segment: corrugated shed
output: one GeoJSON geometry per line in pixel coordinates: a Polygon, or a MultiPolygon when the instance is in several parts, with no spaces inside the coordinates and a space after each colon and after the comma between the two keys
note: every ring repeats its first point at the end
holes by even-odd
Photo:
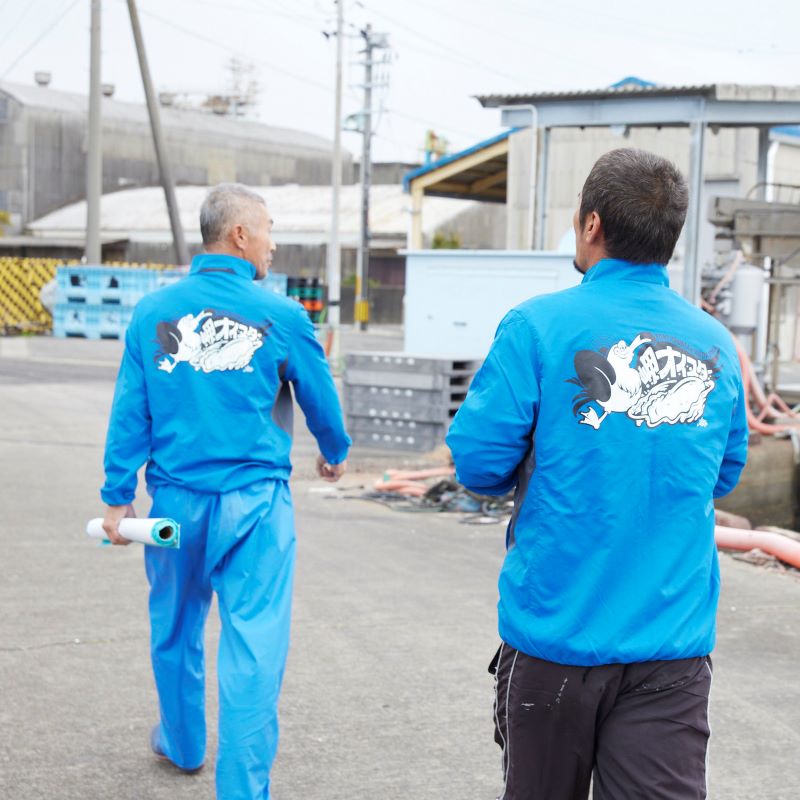
{"type": "MultiPolygon", "coordinates": [[[[331,188],[327,186],[301,186],[293,184],[275,187],[251,187],[264,197],[275,223],[275,239],[280,244],[318,244],[327,242],[330,229],[331,188]]],[[[101,204],[101,231],[103,236],[144,241],[159,241],[171,238],[168,216],[163,192],[160,186],[119,191],[104,195],[101,204]]],[[[373,186],[371,192],[370,226],[373,239],[405,240],[409,222],[409,199],[400,185],[373,186]]],[[[82,201],[52,212],[29,225],[29,231],[38,237],[84,237],[86,222],[86,202],[82,201]]],[[[342,186],[340,201],[340,240],[344,246],[354,246],[359,236],[361,191],[358,185],[342,186]]],[[[200,240],[199,211],[209,187],[177,187],[176,192],[181,219],[187,238],[195,242],[200,240]]],[[[424,220],[425,232],[432,232],[459,214],[475,206],[474,202],[433,197],[426,201],[424,220]]]]}

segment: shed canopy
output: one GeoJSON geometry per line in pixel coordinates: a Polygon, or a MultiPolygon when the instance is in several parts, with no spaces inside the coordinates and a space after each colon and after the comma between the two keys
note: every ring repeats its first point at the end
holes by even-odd
{"type": "Polygon", "coordinates": [[[459,152],[422,166],[405,174],[403,181],[404,191],[414,194],[416,189],[429,196],[450,197],[500,203],[506,203],[508,167],[509,137],[514,131],[508,130],[459,152]]]}
{"type": "Polygon", "coordinates": [[[538,128],[607,126],[614,125],[641,126],[684,126],[696,122],[723,127],[766,127],[797,124],[800,120],[800,86],[717,84],[676,87],[649,85],[645,83],[625,82],[615,87],[591,90],[527,93],[507,95],[483,95],[476,97],[485,108],[503,108],[502,124],[507,125],[529,125],[530,110],[514,106],[535,106],[538,118],[535,124],[538,128]]]}
{"type": "Polygon", "coordinates": [[[800,124],[800,86],[717,84],[678,87],[660,86],[636,79],[627,79],[614,86],[602,89],[561,92],[539,92],[509,95],[484,95],[477,98],[485,108],[501,108],[501,125],[535,128],[540,136],[538,162],[536,169],[536,244],[541,248],[547,202],[550,130],[554,128],[582,128],[604,126],[642,127],[690,127],[689,207],[686,223],[687,256],[685,261],[683,295],[695,303],[700,299],[700,273],[698,242],[702,211],[700,201],[702,192],[705,130],[726,127],[750,127],[759,129],[758,162],[758,182],[765,186],[771,127],[800,124]]]}

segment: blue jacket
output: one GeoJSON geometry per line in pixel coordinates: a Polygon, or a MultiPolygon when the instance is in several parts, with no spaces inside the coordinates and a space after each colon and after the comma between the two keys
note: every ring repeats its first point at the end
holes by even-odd
{"type": "Polygon", "coordinates": [[[633,264],[607,259],[591,267],[578,287],[527,301],[510,312],[501,323],[491,349],[446,437],[456,462],[458,480],[475,492],[497,496],[516,488],[515,510],[507,534],[507,552],[499,581],[499,632],[504,641],[528,655],[563,664],[583,666],[705,656],[713,649],[719,585],[713,499],[732,491],[745,464],[748,432],[740,368],[730,334],[722,325],[669,289],[665,266],[633,264]]]}
{"type": "Polygon", "coordinates": [[[291,472],[292,412],[291,382],[310,429],[329,464],[345,460],[351,442],[344,428],[339,400],[326,360],[306,311],[297,302],[270,292],[253,283],[255,269],[249,262],[230,256],[208,254],[194,257],[189,275],[175,284],[145,296],[136,307],[126,335],[125,348],[114,397],[105,450],[106,482],[100,493],[106,504],[121,505],[134,500],[138,469],[146,462],[147,485],[174,484],[205,492],[229,492],[267,478],[287,480],[291,472]]]}

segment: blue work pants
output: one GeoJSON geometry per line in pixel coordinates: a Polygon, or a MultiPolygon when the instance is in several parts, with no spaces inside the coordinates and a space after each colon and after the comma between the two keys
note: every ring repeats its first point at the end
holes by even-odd
{"type": "Polygon", "coordinates": [[[225,494],[202,493],[171,485],[153,487],[152,517],[169,516],[181,524],[180,549],[144,548],[146,572],[150,585],[151,657],[161,710],[160,743],[163,753],[179,766],[190,770],[204,763],[206,742],[205,701],[204,627],[213,591],[217,593],[221,627],[218,655],[219,729],[216,775],[217,800],[269,800],[269,774],[278,744],[277,706],[288,648],[295,553],[293,507],[287,482],[268,480],[225,494]]]}

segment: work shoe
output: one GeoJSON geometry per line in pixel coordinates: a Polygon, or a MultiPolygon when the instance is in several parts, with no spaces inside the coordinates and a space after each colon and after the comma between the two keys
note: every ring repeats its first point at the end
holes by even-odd
{"type": "Polygon", "coordinates": [[[194,768],[184,768],[174,763],[162,750],[160,744],[160,725],[156,724],[152,729],[150,735],[150,746],[157,760],[163,762],[168,763],[184,774],[195,774],[204,768],[204,764],[194,768]]]}

